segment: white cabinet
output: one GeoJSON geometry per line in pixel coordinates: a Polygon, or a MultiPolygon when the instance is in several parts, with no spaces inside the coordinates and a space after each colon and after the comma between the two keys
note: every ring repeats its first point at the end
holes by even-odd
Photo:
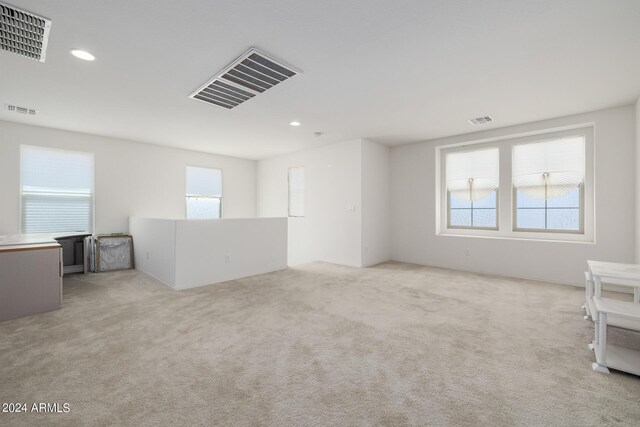
{"type": "Polygon", "coordinates": [[[0,246],[0,321],[59,309],[62,302],[62,271],[63,262],[61,246],[57,243],[47,243],[43,244],[32,244],[0,246]]]}

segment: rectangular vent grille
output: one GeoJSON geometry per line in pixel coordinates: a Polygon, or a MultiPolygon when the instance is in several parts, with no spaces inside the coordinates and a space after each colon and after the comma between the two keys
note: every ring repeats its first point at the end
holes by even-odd
{"type": "Polygon", "coordinates": [[[27,115],[35,115],[37,114],[37,110],[25,107],[18,106],[14,105],[6,104],[6,107],[8,111],[27,115]]]}
{"type": "Polygon", "coordinates": [[[232,109],[255,96],[300,73],[301,72],[255,49],[251,48],[244,54],[234,61],[204,85],[190,95],[191,98],[219,106],[228,109],[232,109]]]}
{"type": "Polygon", "coordinates": [[[32,59],[42,62],[45,62],[46,51],[51,24],[50,20],[0,2],[0,48],[7,51],[32,59]]]}
{"type": "Polygon", "coordinates": [[[489,116],[483,116],[485,117],[480,117],[472,119],[469,120],[469,122],[475,125],[478,125],[488,123],[493,121],[493,119],[489,116]]]}

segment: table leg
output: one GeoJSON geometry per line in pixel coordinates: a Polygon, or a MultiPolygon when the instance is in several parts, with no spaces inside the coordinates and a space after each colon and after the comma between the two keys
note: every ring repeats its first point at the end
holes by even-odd
{"type": "Polygon", "coordinates": [[[588,346],[589,350],[594,351],[595,351],[596,348],[598,344],[598,333],[599,335],[598,324],[599,324],[597,316],[593,316],[594,326],[594,336],[593,340],[588,346]]]}
{"type": "Polygon", "coordinates": [[[602,361],[602,363],[606,365],[607,336],[607,314],[604,312],[599,312],[598,339],[599,339],[598,344],[602,361]]]}
{"type": "Polygon", "coordinates": [[[589,301],[593,296],[593,292],[594,292],[593,288],[594,286],[593,277],[590,271],[589,271],[585,279],[585,304],[582,306],[586,314],[583,318],[586,320],[593,316],[591,315],[589,307],[589,301]]]}
{"type": "Polygon", "coordinates": [[[601,298],[601,293],[602,289],[601,278],[598,276],[597,275],[594,279],[595,285],[595,291],[593,296],[596,298],[601,298]]]}
{"type": "Polygon", "coordinates": [[[603,373],[609,373],[609,369],[606,367],[607,349],[607,314],[603,312],[599,312],[598,315],[597,333],[598,341],[597,345],[596,358],[597,362],[592,364],[592,370],[603,373]]]}

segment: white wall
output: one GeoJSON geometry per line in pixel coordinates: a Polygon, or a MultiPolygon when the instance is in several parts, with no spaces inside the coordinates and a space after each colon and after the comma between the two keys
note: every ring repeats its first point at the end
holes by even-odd
{"type": "Polygon", "coordinates": [[[287,218],[254,218],[252,219],[230,219],[195,221],[182,220],[176,221],[176,289],[181,289],[232,280],[287,268],[287,218]]]}
{"type": "Polygon", "coordinates": [[[287,267],[287,218],[265,218],[202,220],[175,220],[131,217],[130,227],[134,240],[134,254],[136,261],[136,268],[162,281],[175,289],[182,289],[211,284],[283,269],[287,267]]]}
{"type": "Polygon", "coordinates": [[[588,259],[624,262],[633,262],[635,247],[635,119],[636,113],[632,105],[562,118],[391,148],[391,225],[392,245],[391,254],[392,260],[493,274],[563,283],[580,284],[584,281],[583,273],[588,259]],[[445,145],[587,123],[593,123],[595,128],[595,178],[596,210],[595,243],[576,243],[456,236],[436,236],[436,192],[435,147],[445,145]]]}
{"type": "Polygon", "coordinates": [[[175,287],[175,258],[176,236],[176,221],[169,219],[155,219],[132,217],[129,220],[129,231],[134,239],[134,258],[135,268],[146,273],[172,287],[175,287]]]}
{"type": "Polygon", "coordinates": [[[390,158],[390,151],[388,147],[370,141],[362,140],[362,207],[361,211],[362,219],[362,265],[366,267],[390,260],[390,170],[389,166],[390,158]]]}
{"type": "Polygon", "coordinates": [[[635,254],[635,262],[640,264],[640,99],[639,97],[635,105],[635,165],[636,169],[635,196],[636,233],[635,254]]]}
{"type": "Polygon", "coordinates": [[[298,152],[274,158],[259,161],[257,169],[258,185],[258,215],[262,217],[276,217],[287,216],[288,191],[287,176],[289,167],[305,166],[306,197],[305,218],[289,218],[289,265],[295,265],[319,260],[360,267],[362,263],[361,254],[361,140],[356,140],[298,152]],[[351,206],[355,210],[347,210],[351,206]]]}
{"type": "Polygon", "coordinates": [[[171,218],[185,218],[185,166],[192,165],[219,168],[223,169],[223,192],[224,218],[254,217],[256,213],[256,165],[255,161],[158,146],[111,138],[0,121],[0,202],[0,233],[19,233],[20,144],[24,144],[90,152],[94,153],[95,169],[95,233],[128,232],[128,216],[147,216],[171,218]]]}

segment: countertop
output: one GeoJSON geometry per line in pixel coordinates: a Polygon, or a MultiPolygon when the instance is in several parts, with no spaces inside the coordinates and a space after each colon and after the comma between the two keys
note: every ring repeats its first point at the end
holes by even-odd
{"type": "Polygon", "coordinates": [[[90,233],[59,232],[61,233],[49,233],[27,234],[10,234],[0,235],[0,247],[7,246],[43,244],[57,243],[55,239],[64,237],[83,236],[90,235],[90,233]]]}

